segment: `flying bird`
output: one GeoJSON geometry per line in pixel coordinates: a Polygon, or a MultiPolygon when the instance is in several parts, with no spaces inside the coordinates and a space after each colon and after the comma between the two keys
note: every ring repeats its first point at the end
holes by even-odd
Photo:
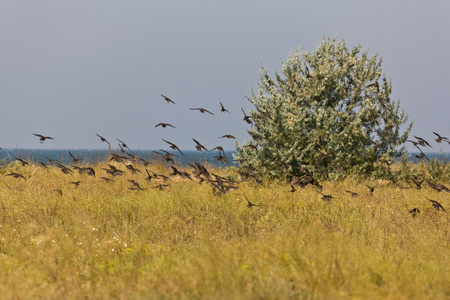
{"type": "Polygon", "coordinates": [[[102,142],[105,142],[110,145],[110,143],[103,137],[96,133],[96,134],[100,139],[102,142]]]}
{"type": "Polygon", "coordinates": [[[230,113],[223,105],[221,102],[219,102],[221,107],[221,113],[226,112],[230,113]]]}
{"type": "Polygon", "coordinates": [[[208,152],[208,151],[205,146],[204,146],[197,141],[198,140],[193,139],[193,140],[196,144],[196,146],[195,146],[198,151],[201,152],[202,150],[202,149],[208,152]]]}
{"type": "Polygon", "coordinates": [[[122,148],[127,148],[130,152],[131,150],[124,142],[119,139],[116,139],[120,142],[119,146],[122,148]]]}
{"type": "Polygon", "coordinates": [[[244,196],[248,203],[247,206],[250,210],[251,209],[255,206],[260,206],[252,203],[251,203],[245,195],[244,193],[244,196]]]}
{"type": "Polygon", "coordinates": [[[428,199],[432,204],[435,209],[439,211],[439,210],[443,210],[445,213],[446,211],[440,203],[434,200],[430,199],[428,199]]]}
{"type": "Polygon", "coordinates": [[[253,123],[250,116],[246,115],[245,111],[244,111],[242,107],[241,109],[244,114],[243,122],[244,121],[248,123],[248,124],[253,125],[253,123]]]}
{"type": "Polygon", "coordinates": [[[438,138],[437,137],[436,142],[441,143],[443,139],[445,141],[446,141],[450,140],[446,137],[443,137],[437,133],[435,132],[432,133],[435,134],[438,138]]]}
{"type": "Polygon", "coordinates": [[[158,123],[155,127],[155,128],[159,126],[164,127],[162,128],[166,128],[168,126],[173,128],[177,128],[172,125],[168,123],[158,123]]]}
{"type": "Polygon", "coordinates": [[[40,134],[36,134],[34,133],[32,134],[40,138],[40,142],[41,144],[47,139],[53,139],[53,138],[48,136],[44,136],[40,134]]]}
{"type": "Polygon", "coordinates": [[[171,99],[162,94],[161,95],[164,99],[166,102],[167,103],[171,103],[175,104],[175,102],[171,100],[171,99]]]}
{"type": "Polygon", "coordinates": [[[190,110],[197,110],[201,112],[201,113],[205,113],[206,112],[212,115],[216,115],[215,114],[211,112],[206,109],[202,108],[190,108],[190,110]]]}
{"type": "Polygon", "coordinates": [[[162,139],[163,141],[169,144],[169,147],[180,152],[183,156],[184,155],[182,151],[174,144],[164,139],[162,139]]]}
{"type": "Polygon", "coordinates": [[[232,135],[227,134],[225,135],[224,135],[218,138],[224,138],[233,139],[237,139],[232,135]]]}
{"type": "Polygon", "coordinates": [[[22,163],[22,166],[29,165],[27,162],[22,159],[21,159],[17,157],[15,157],[16,160],[22,163]]]}
{"type": "Polygon", "coordinates": [[[8,176],[13,176],[15,178],[22,178],[26,180],[26,179],[23,175],[18,173],[12,172],[12,173],[5,175],[8,176]]]}
{"type": "Polygon", "coordinates": [[[413,208],[413,209],[408,212],[411,213],[413,218],[417,216],[418,213],[419,215],[420,211],[418,208],[413,208]]]}

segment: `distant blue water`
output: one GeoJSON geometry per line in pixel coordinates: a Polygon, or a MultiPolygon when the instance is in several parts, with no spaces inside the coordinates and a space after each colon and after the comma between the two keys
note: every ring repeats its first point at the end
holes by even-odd
{"type": "MultiPolygon", "coordinates": [[[[12,161],[17,157],[34,163],[43,162],[47,163],[49,158],[65,165],[69,165],[73,164],[69,151],[77,158],[81,160],[81,164],[95,164],[99,162],[105,162],[110,158],[108,150],[92,150],[82,149],[72,150],[50,149],[45,150],[39,149],[0,149],[0,163],[7,164],[12,161]]],[[[185,165],[195,160],[202,163],[206,163],[215,166],[223,166],[238,165],[233,160],[233,155],[237,151],[225,151],[227,163],[222,163],[217,160],[218,151],[208,152],[201,152],[189,150],[182,150],[185,155],[172,151],[178,157],[174,157],[174,161],[180,165],[185,165]]],[[[133,150],[129,152],[148,161],[162,161],[161,156],[154,153],[153,150],[133,150]]],[[[414,155],[420,153],[409,153],[409,161],[416,163],[420,161],[414,155]]],[[[450,160],[450,153],[442,153],[440,159],[441,161],[450,160]]],[[[437,158],[439,153],[425,152],[429,159],[437,158]]],[[[111,152],[125,156],[127,155],[115,150],[111,152]]]]}
{"type": "MultiPolygon", "coordinates": [[[[0,162],[3,164],[7,164],[15,160],[16,157],[34,163],[42,162],[47,163],[49,162],[48,158],[56,161],[64,165],[70,165],[74,164],[69,152],[79,160],[78,165],[89,164],[95,164],[99,162],[106,162],[110,158],[108,150],[92,150],[82,149],[72,150],[50,149],[43,150],[41,149],[0,149],[0,162]]],[[[174,161],[179,165],[185,165],[194,161],[195,160],[202,163],[206,163],[215,166],[226,166],[235,165],[232,154],[237,152],[233,151],[225,151],[225,155],[227,159],[226,163],[219,162],[217,158],[214,157],[218,156],[218,151],[208,152],[201,152],[189,150],[183,151],[184,155],[182,155],[175,151],[170,151],[171,153],[177,155],[173,157],[174,161]]],[[[132,150],[127,152],[151,162],[154,161],[161,161],[164,159],[159,155],[154,153],[153,150],[132,150]]],[[[112,153],[128,157],[126,154],[113,150],[112,153]]],[[[156,151],[161,153],[160,149],[156,151]]]]}

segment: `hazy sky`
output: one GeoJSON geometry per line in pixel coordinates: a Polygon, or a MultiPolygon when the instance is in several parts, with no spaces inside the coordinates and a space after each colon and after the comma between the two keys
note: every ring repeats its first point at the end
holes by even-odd
{"type": "MultiPolygon", "coordinates": [[[[298,46],[313,52],[324,36],[345,39],[348,47],[359,44],[374,55],[378,50],[383,58],[382,69],[393,82],[392,100],[400,100],[401,106],[415,122],[412,134],[432,140],[434,131],[450,136],[449,116],[450,108],[450,2],[446,1],[172,1],[116,1],[112,0],[34,1],[2,0],[0,4],[0,148],[105,149],[95,132],[115,143],[117,137],[134,149],[168,149],[161,137],[176,144],[182,149],[194,150],[193,137],[209,148],[220,145],[229,150],[234,149],[234,141],[217,138],[225,134],[235,135],[241,143],[248,137],[241,107],[248,111],[252,106],[245,97],[258,82],[261,64],[272,74],[298,46]],[[42,144],[31,133],[44,134],[55,138],[42,144]],[[189,110],[194,107],[203,107],[215,113],[211,115],[189,110]],[[172,123],[177,129],[153,127],[160,122],[172,123]],[[166,104],[160,94],[169,96],[177,105],[166,104]],[[220,113],[220,100],[232,114],[220,113]]],[[[440,148],[434,143],[436,152],[440,148]]]]}

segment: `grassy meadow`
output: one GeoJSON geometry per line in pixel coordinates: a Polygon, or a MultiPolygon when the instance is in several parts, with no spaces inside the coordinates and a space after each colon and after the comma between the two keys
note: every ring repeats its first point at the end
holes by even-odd
{"type": "MultiPolygon", "coordinates": [[[[2,168],[0,176],[0,299],[289,299],[450,299],[450,231],[448,214],[434,209],[427,197],[439,201],[445,209],[450,210],[450,193],[435,191],[424,183],[422,189],[403,189],[389,182],[349,179],[333,183],[323,183],[323,193],[334,195],[332,201],[325,201],[312,185],[292,191],[287,183],[270,183],[239,182],[236,189],[218,197],[209,183],[172,176],[163,189],[152,188],[163,182],[159,179],[145,180],[145,167],[139,166],[142,173],[132,174],[121,164],[116,165],[126,173],[114,178],[114,182],[104,181],[106,163],[92,164],[97,176],[75,173],[66,176],[58,167],[23,166],[18,162],[2,168]],[[138,182],[143,190],[130,190],[130,178],[138,182]],[[21,173],[27,179],[5,176],[12,172],[21,173]],[[408,211],[417,207],[421,212],[414,218],[408,211]],[[365,184],[376,185],[373,196],[365,184]],[[248,209],[246,198],[258,206],[248,209]],[[358,193],[355,197],[346,191],[358,193]],[[79,181],[78,186],[69,182],[79,181]]],[[[208,168],[209,172],[230,178],[238,179],[234,170],[208,168]]],[[[161,164],[147,166],[148,170],[167,175],[170,171],[161,164]]]]}

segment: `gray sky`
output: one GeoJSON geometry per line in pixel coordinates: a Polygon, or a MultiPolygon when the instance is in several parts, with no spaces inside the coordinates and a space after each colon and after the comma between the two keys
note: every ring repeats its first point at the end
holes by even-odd
{"type": "MultiPolygon", "coordinates": [[[[161,137],[176,144],[182,149],[194,149],[193,137],[209,148],[220,145],[229,150],[235,148],[233,140],[217,139],[224,134],[232,134],[242,142],[248,137],[241,107],[247,111],[252,107],[245,97],[259,81],[259,71],[262,64],[270,73],[280,68],[290,53],[299,47],[311,52],[319,45],[323,37],[337,36],[337,40],[345,39],[348,47],[359,44],[374,55],[378,50],[383,58],[382,69],[393,82],[392,100],[400,100],[401,106],[415,122],[412,134],[432,140],[434,131],[449,136],[450,82],[450,2],[446,1],[164,1],[99,1],[31,1],[1,0],[0,8],[0,148],[105,149],[95,132],[115,143],[117,137],[134,149],[168,149],[161,137]],[[32,132],[55,137],[42,145],[32,132]],[[213,112],[215,116],[188,110],[193,107],[203,107],[213,112]],[[159,121],[173,124],[178,129],[154,127],[159,121]],[[170,97],[177,105],[166,104],[160,94],[170,97]],[[220,113],[220,100],[232,114],[220,113]]],[[[434,143],[436,152],[440,148],[434,143]]]]}

